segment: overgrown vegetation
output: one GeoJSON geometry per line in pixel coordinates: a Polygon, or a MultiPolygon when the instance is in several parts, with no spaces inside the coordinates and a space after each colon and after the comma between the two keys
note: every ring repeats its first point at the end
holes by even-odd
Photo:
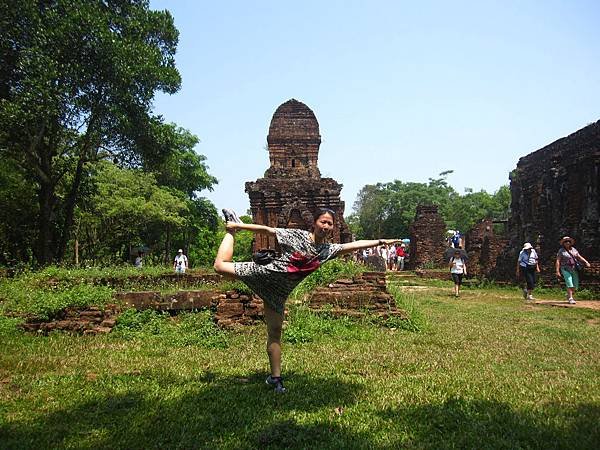
{"type": "Polygon", "coordinates": [[[137,311],[133,309],[128,309],[119,316],[116,327],[111,334],[112,339],[160,339],[162,343],[167,342],[175,346],[199,346],[205,348],[226,348],[228,342],[226,333],[215,324],[211,311],[204,311],[183,313],[174,318],[167,314],[151,310],[137,311]]]}

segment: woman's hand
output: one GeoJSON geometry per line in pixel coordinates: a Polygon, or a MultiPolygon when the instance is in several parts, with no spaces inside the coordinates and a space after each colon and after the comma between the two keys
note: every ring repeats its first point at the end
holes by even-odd
{"type": "Polygon", "coordinates": [[[239,226],[240,224],[233,222],[227,222],[225,226],[226,227],[226,231],[234,233],[239,229],[239,226]]]}
{"type": "Polygon", "coordinates": [[[381,244],[390,245],[401,241],[401,239],[380,239],[381,244]]]}
{"type": "Polygon", "coordinates": [[[561,273],[557,271],[556,274],[556,275],[558,278],[562,278],[562,277],[561,273]]]}

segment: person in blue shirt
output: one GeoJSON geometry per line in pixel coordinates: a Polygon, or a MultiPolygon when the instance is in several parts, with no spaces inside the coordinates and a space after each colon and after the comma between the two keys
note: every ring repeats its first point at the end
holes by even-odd
{"type": "Polygon", "coordinates": [[[524,244],[523,248],[519,254],[516,271],[517,279],[522,274],[527,285],[523,289],[523,296],[525,300],[530,301],[535,300],[532,294],[536,283],[536,273],[540,272],[537,253],[531,244],[528,242],[524,244]]]}

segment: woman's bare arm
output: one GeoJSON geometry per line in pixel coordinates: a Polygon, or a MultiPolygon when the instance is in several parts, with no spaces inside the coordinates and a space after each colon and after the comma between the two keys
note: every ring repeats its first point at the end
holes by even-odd
{"type": "Polygon", "coordinates": [[[361,240],[342,244],[342,249],[339,254],[347,254],[357,250],[367,248],[374,247],[378,245],[386,244],[389,245],[400,241],[400,239],[380,239],[376,240],[361,240]]]}
{"type": "Polygon", "coordinates": [[[266,234],[272,236],[276,235],[275,228],[263,225],[241,223],[227,222],[226,227],[227,231],[236,231],[243,230],[250,231],[254,233],[262,234],[266,234]]]}

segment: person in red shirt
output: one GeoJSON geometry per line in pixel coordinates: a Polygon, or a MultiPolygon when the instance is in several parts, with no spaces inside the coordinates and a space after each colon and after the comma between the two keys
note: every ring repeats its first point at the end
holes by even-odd
{"type": "Polygon", "coordinates": [[[404,260],[406,255],[405,252],[405,246],[403,243],[402,245],[396,247],[397,261],[397,270],[404,270],[404,260]]]}

